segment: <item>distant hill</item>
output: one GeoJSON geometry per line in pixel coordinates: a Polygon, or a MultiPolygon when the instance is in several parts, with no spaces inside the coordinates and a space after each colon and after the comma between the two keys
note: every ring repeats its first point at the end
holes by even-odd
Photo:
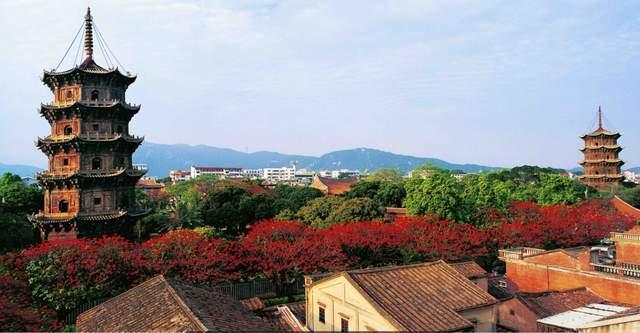
{"type": "Polygon", "coordinates": [[[0,175],[9,172],[18,175],[22,177],[32,177],[36,173],[42,171],[43,169],[35,166],[25,165],[13,165],[0,163],[0,175]]]}
{"type": "Polygon", "coordinates": [[[640,167],[634,167],[626,169],[627,170],[632,172],[639,173],[640,171],[640,167]]]}
{"type": "Polygon", "coordinates": [[[199,145],[194,146],[181,144],[158,144],[146,142],[134,153],[134,162],[147,164],[149,168],[149,175],[164,177],[173,169],[188,169],[192,165],[209,166],[255,168],[289,166],[292,160],[298,161],[298,167],[313,170],[340,169],[355,169],[363,171],[372,171],[382,168],[397,168],[406,173],[421,164],[430,163],[440,167],[452,170],[457,169],[467,172],[494,171],[503,168],[471,164],[456,164],[433,158],[426,158],[395,154],[375,149],[361,148],[331,152],[318,157],[299,155],[291,155],[265,151],[250,153],[249,154],[230,149],[199,145]]]}

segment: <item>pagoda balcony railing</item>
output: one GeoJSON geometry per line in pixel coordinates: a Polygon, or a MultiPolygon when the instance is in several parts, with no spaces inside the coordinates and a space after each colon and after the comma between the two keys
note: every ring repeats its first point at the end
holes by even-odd
{"type": "Polygon", "coordinates": [[[621,233],[619,232],[611,232],[610,235],[610,239],[615,241],[616,240],[627,240],[640,241],[640,234],[621,233]]]}
{"type": "Polygon", "coordinates": [[[635,278],[640,278],[640,264],[618,263],[617,267],[613,265],[608,265],[596,263],[590,263],[590,264],[594,271],[606,273],[635,278]]]}
{"type": "Polygon", "coordinates": [[[95,132],[93,133],[85,133],[77,135],[51,135],[46,137],[45,140],[54,141],[59,141],[63,142],[68,141],[76,137],[85,140],[112,140],[121,137],[131,140],[141,140],[145,138],[137,136],[114,132],[110,133],[106,132],[95,132]]]}
{"type": "Polygon", "coordinates": [[[521,260],[527,257],[545,252],[547,250],[537,248],[523,247],[519,247],[521,248],[503,249],[498,251],[498,255],[499,259],[504,260],[521,260]]]}
{"type": "Polygon", "coordinates": [[[90,100],[86,100],[83,99],[79,100],[73,100],[53,102],[47,103],[43,103],[44,106],[53,107],[66,107],[74,104],[78,102],[83,105],[90,106],[111,106],[117,103],[120,103],[125,106],[129,108],[135,108],[139,106],[135,104],[131,104],[125,101],[117,99],[110,99],[90,100]]]}
{"type": "Polygon", "coordinates": [[[36,174],[40,176],[51,177],[67,177],[76,174],[89,177],[94,176],[105,176],[117,174],[123,171],[127,171],[127,173],[135,175],[147,173],[146,172],[148,169],[145,164],[144,166],[138,165],[134,165],[128,168],[114,168],[110,169],[90,170],[80,170],[77,168],[69,167],[61,168],[57,168],[51,171],[44,171],[36,174]]]}

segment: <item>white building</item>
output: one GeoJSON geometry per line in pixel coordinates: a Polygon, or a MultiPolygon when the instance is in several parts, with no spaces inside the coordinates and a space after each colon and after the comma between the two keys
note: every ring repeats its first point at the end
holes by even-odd
{"type": "Polygon", "coordinates": [[[278,168],[263,168],[263,178],[268,182],[273,182],[294,181],[296,174],[296,169],[295,165],[291,168],[284,167],[278,168]]]}
{"type": "Polygon", "coordinates": [[[341,176],[345,178],[360,178],[362,175],[360,171],[358,170],[341,169],[339,170],[324,170],[319,172],[320,177],[337,179],[341,177],[341,176]]]}
{"type": "Polygon", "coordinates": [[[191,173],[190,171],[180,170],[171,170],[169,175],[173,183],[174,183],[182,181],[187,181],[191,179],[191,173]]]}
{"type": "Polygon", "coordinates": [[[243,169],[243,174],[245,178],[254,179],[262,179],[264,175],[264,170],[262,169],[243,169]]]}
{"type": "Polygon", "coordinates": [[[623,174],[626,180],[633,183],[640,184],[640,175],[636,174],[635,172],[629,171],[624,171],[623,174]]]}
{"type": "Polygon", "coordinates": [[[211,167],[207,167],[191,166],[190,172],[192,180],[196,178],[203,175],[209,175],[216,176],[222,178],[243,178],[243,168],[233,168],[211,167]]]}

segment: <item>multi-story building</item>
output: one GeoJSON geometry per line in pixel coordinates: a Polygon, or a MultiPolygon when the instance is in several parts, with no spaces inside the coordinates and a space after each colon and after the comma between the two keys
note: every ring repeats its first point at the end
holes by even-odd
{"type": "Polygon", "coordinates": [[[296,175],[296,169],[295,165],[290,168],[286,167],[276,168],[263,168],[263,175],[262,179],[266,180],[268,182],[278,183],[279,182],[289,182],[294,180],[296,175]]]}
{"type": "Polygon", "coordinates": [[[621,135],[619,132],[611,132],[603,128],[602,115],[600,107],[598,113],[598,127],[595,131],[585,134],[580,138],[584,140],[584,146],[581,150],[584,155],[584,159],[580,163],[583,167],[585,173],[579,177],[580,181],[599,190],[606,190],[617,187],[623,181],[624,177],[621,172],[621,167],[624,163],[618,156],[622,149],[617,142],[621,135]]]}
{"type": "Polygon", "coordinates": [[[135,207],[135,185],[147,169],[132,165],[132,154],[144,139],[131,135],[129,129],[129,121],[141,108],[125,102],[126,89],[136,80],[135,76],[121,73],[117,68],[106,69],[96,63],[93,56],[93,18],[88,8],[84,24],[84,60],[80,65],[65,71],[45,71],[43,81],[53,92],[53,103],[41,105],[40,113],[51,124],[51,132],[47,137],[38,139],[37,146],[48,156],[48,170],[38,175],[38,179],[44,191],[44,211],[29,217],[30,222],[39,229],[42,240],[49,240],[112,233],[129,234],[136,219],[145,212],[135,207]]]}
{"type": "Polygon", "coordinates": [[[191,179],[194,179],[202,175],[210,175],[219,177],[224,178],[243,178],[243,168],[238,168],[232,167],[234,168],[214,167],[207,167],[191,166],[190,173],[191,179]]]}
{"type": "Polygon", "coordinates": [[[171,180],[174,184],[177,182],[183,181],[187,181],[191,179],[191,172],[190,170],[186,171],[184,170],[171,170],[169,175],[171,180]]]}
{"type": "Polygon", "coordinates": [[[264,170],[262,169],[243,169],[243,171],[242,171],[245,178],[254,179],[262,179],[264,175],[264,170]]]}

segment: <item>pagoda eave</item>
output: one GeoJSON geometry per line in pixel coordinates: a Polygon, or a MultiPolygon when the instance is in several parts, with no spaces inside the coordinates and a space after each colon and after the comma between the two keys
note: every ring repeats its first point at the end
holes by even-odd
{"type": "Polygon", "coordinates": [[[55,87],[60,85],[61,82],[81,82],[87,79],[93,78],[112,77],[112,81],[120,81],[125,87],[135,82],[137,75],[128,75],[121,73],[117,67],[112,69],[88,70],[77,66],[69,70],[58,72],[45,70],[41,81],[53,91],[55,87]]]}

